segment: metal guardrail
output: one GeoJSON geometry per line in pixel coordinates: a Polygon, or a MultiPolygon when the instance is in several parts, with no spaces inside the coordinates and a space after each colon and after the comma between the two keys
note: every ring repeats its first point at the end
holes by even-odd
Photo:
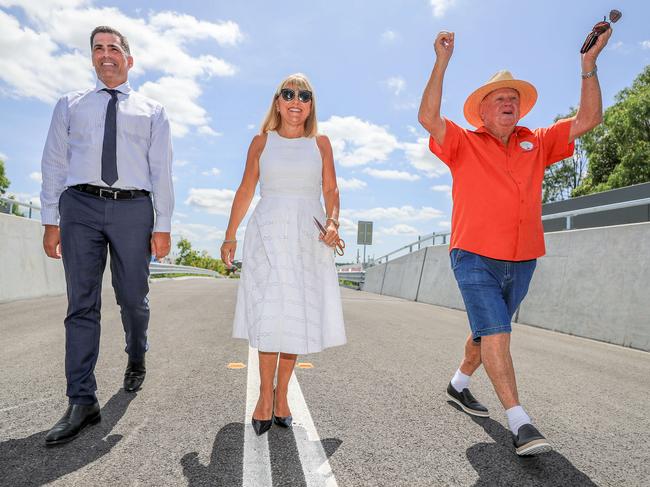
{"type": "Polygon", "coordinates": [[[41,209],[39,205],[28,203],[23,202],[13,199],[2,196],[0,196],[0,212],[5,212],[8,214],[13,214],[14,207],[26,207],[28,210],[26,217],[33,218],[33,214],[34,210],[40,212],[41,209]]]}
{"type": "Polygon", "coordinates": [[[418,236],[418,240],[410,243],[402,247],[380,257],[372,260],[367,264],[370,266],[387,262],[390,256],[408,249],[410,254],[415,246],[417,251],[418,250],[428,245],[421,245],[430,241],[432,241],[431,245],[436,245],[436,239],[439,238],[443,241],[438,245],[444,245],[448,243],[448,238],[452,234],[449,232],[440,233],[432,232],[434,233],[423,236],[418,236]]]}
{"type": "Polygon", "coordinates": [[[542,221],[552,220],[561,218],[565,218],[565,230],[569,230],[572,229],[572,221],[573,217],[581,215],[594,213],[645,205],[650,205],[650,198],[643,198],[641,199],[633,200],[609,204],[585,208],[562,212],[549,214],[542,216],[542,221]]]}
{"type": "MultiPolygon", "coordinates": [[[[354,283],[355,289],[359,289],[365,278],[365,271],[338,271],[338,279],[341,281],[346,281],[354,283]]],[[[348,287],[347,285],[340,283],[345,286],[348,287]]]]}
{"type": "Polygon", "coordinates": [[[185,266],[172,264],[165,264],[156,262],[152,262],[150,265],[150,275],[173,274],[182,274],[205,275],[216,277],[224,277],[216,271],[189,266],[185,266]]]}

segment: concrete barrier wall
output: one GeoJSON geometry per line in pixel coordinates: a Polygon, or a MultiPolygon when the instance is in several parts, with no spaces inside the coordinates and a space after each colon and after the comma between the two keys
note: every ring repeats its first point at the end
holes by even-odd
{"type": "Polygon", "coordinates": [[[65,278],[61,260],[50,259],[44,253],[42,246],[42,240],[43,230],[40,222],[10,215],[0,214],[0,302],[52,295],[60,295],[66,292],[65,278]]]}
{"type": "Polygon", "coordinates": [[[448,245],[442,245],[427,248],[427,253],[420,283],[420,288],[417,301],[451,308],[465,310],[464,304],[450,265],[448,245]]]}
{"type": "Polygon", "coordinates": [[[415,300],[417,295],[420,275],[421,274],[425,255],[427,248],[411,253],[387,263],[383,283],[382,294],[411,300],[415,300]]]}
{"type": "Polygon", "coordinates": [[[385,264],[381,264],[366,269],[363,283],[361,287],[362,290],[365,291],[378,294],[381,294],[383,282],[387,265],[385,264]]]}
{"type": "MultiPolygon", "coordinates": [[[[561,232],[546,234],[547,256],[540,258],[529,292],[518,313],[517,322],[612,343],[650,351],[650,223],[632,224],[561,232]]],[[[450,266],[447,246],[434,246],[396,259],[385,264],[367,269],[364,290],[457,309],[465,309],[450,266]]]]}
{"type": "Polygon", "coordinates": [[[650,350],[650,223],[633,224],[546,234],[547,255],[540,259],[528,295],[520,307],[518,322],[644,350],[650,350]]]}

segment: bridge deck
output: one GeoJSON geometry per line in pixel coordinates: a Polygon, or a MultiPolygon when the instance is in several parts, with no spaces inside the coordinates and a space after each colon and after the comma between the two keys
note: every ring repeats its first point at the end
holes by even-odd
{"type": "Polygon", "coordinates": [[[151,294],[152,316],[146,385],[136,396],[119,390],[126,360],[119,314],[110,290],[105,291],[101,353],[96,369],[104,420],[64,447],[44,449],[43,435],[65,409],[63,359],[65,298],[58,297],[0,304],[0,485],[171,485],[258,485],[265,472],[275,485],[405,486],[456,485],[643,485],[650,476],[650,450],[646,436],[650,426],[650,354],[515,324],[513,350],[522,402],[557,451],[530,460],[515,457],[502,410],[482,369],[473,380],[473,392],[491,409],[492,419],[472,419],[446,403],[444,390],[458,363],[468,326],[463,312],[349,290],[342,290],[349,344],[301,359],[313,363],[312,369],[297,369],[293,393],[298,423],[292,432],[275,427],[257,443],[246,433],[247,369],[227,369],[228,362],[248,362],[248,344],[229,338],[237,281],[201,278],[154,282],[151,294]],[[313,464],[320,451],[325,466],[318,472],[313,464]],[[297,404],[304,397],[306,408],[297,404]]]}

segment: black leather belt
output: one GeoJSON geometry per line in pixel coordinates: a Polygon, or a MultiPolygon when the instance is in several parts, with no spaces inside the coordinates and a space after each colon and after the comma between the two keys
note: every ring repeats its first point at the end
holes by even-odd
{"type": "Polygon", "coordinates": [[[119,200],[120,199],[132,199],[142,197],[148,197],[151,192],[144,190],[128,190],[115,188],[111,188],[85,184],[81,184],[72,186],[73,189],[97,196],[107,199],[119,200]]]}

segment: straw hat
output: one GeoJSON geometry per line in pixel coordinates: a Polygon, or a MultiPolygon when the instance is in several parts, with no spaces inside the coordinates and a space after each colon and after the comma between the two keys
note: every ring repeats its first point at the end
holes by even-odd
{"type": "Polygon", "coordinates": [[[480,102],[491,92],[503,88],[511,88],[517,90],[520,97],[520,118],[523,118],[533,107],[537,99],[537,91],[531,83],[521,80],[516,80],[508,70],[501,70],[494,75],[483,85],[469,95],[464,105],[464,113],[465,117],[470,124],[477,128],[483,125],[480,115],[480,102]]]}

